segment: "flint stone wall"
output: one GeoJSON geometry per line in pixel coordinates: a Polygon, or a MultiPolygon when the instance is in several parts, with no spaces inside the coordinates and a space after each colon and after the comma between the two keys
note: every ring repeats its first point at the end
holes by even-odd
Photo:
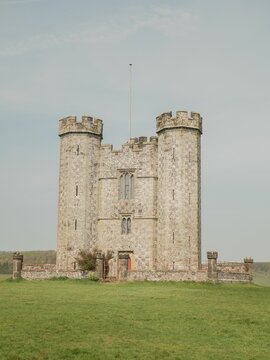
{"type": "Polygon", "coordinates": [[[87,273],[83,271],[76,270],[72,271],[57,271],[56,269],[56,265],[54,264],[45,264],[43,265],[25,265],[23,266],[21,275],[23,279],[32,280],[43,280],[47,279],[63,277],[67,277],[73,279],[81,279],[86,277],[87,273]]]}
{"type": "Polygon", "coordinates": [[[234,262],[218,262],[217,265],[217,270],[221,272],[242,273],[246,273],[245,265],[244,263],[234,262]]]}
{"type": "Polygon", "coordinates": [[[130,281],[146,281],[144,280],[151,281],[207,281],[208,279],[207,272],[203,271],[192,272],[184,271],[129,271],[127,275],[127,280],[130,281]]]}
{"type": "Polygon", "coordinates": [[[252,275],[248,273],[234,272],[224,272],[218,271],[217,276],[218,274],[217,278],[218,282],[250,282],[253,280],[253,276],[252,275]]]}

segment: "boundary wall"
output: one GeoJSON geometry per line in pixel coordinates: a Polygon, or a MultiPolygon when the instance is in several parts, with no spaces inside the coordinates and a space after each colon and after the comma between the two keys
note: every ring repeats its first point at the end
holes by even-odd
{"type": "Polygon", "coordinates": [[[44,280],[54,278],[67,277],[73,279],[81,279],[85,277],[86,273],[83,271],[78,270],[70,271],[60,271],[56,270],[56,265],[54,264],[38,264],[34,265],[23,265],[22,268],[21,274],[21,278],[28,280],[44,280]]]}
{"type": "MultiPolygon", "coordinates": [[[[195,271],[161,271],[157,270],[153,271],[128,270],[128,259],[123,254],[119,260],[119,272],[117,280],[124,281],[188,281],[205,282],[207,281],[216,283],[221,282],[252,282],[253,278],[252,271],[253,259],[249,258],[245,258],[243,263],[237,262],[217,262],[218,252],[207,252],[208,263],[201,266],[201,270],[195,271]]],[[[71,279],[82,279],[89,276],[89,272],[80,270],[66,271],[57,270],[56,264],[47,264],[23,265],[23,255],[17,252],[13,256],[13,279],[21,278],[29,280],[44,280],[54,278],[67,277],[71,279]]],[[[104,269],[104,257],[98,255],[95,276],[100,280],[105,280],[104,269]]]]}

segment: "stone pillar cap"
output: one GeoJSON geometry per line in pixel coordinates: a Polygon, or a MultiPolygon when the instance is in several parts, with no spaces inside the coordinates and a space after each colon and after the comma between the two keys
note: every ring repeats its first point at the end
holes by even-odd
{"type": "Polygon", "coordinates": [[[103,259],[104,258],[104,254],[100,251],[98,251],[96,255],[96,258],[99,259],[103,259]]]}
{"type": "Polygon", "coordinates": [[[20,252],[14,252],[13,255],[13,260],[23,260],[23,256],[24,255],[20,254],[20,252]]]}
{"type": "Polygon", "coordinates": [[[207,252],[207,258],[210,259],[217,259],[218,257],[218,252],[216,251],[212,251],[214,252],[207,252]]]}

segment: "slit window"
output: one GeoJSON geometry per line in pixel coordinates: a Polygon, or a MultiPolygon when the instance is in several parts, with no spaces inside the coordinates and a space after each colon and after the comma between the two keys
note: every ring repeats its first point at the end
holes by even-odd
{"type": "Polygon", "coordinates": [[[77,145],[76,154],[79,155],[80,148],[79,145],[77,145]]]}
{"type": "Polygon", "coordinates": [[[76,190],[75,193],[76,191],[76,196],[78,196],[78,185],[76,185],[76,190]]]}
{"type": "Polygon", "coordinates": [[[74,228],[76,231],[77,229],[77,219],[75,219],[74,228]]]}

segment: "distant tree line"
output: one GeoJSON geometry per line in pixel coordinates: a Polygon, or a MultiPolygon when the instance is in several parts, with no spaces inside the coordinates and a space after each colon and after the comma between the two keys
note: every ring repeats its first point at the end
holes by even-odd
{"type": "MultiPolygon", "coordinates": [[[[52,250],[47,250],[49,251],[24,251],[20,252],[24,255],[24,264],[55,264],[56,262],[56,251],[52,250]]],[[[6,252],[0,251],[0,274],[11,274],[12,270],[13,264],[12,265],[13,252],[6,252]]]]}
{"type": "Polygon", "coordinates": [[[11,262],[2,262],[4,263],[0,263],[0,274],[12,274],[12,266],[13,266],[11,262]]]}
{"type": "Polygon", "coordinates": [[[254,272],[270,273],[270,262],[256,262],[253,264],[254,272]]]}

